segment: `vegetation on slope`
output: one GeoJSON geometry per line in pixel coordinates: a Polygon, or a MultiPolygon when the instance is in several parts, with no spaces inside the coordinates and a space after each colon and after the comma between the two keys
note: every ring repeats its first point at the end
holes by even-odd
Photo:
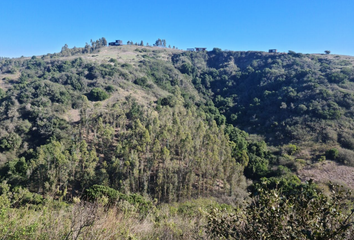
{"type": "Polygon", "coordinates": [[[265,136],[267,142],[276,145],[295,144],[302,147],[311,147],[315,143],[323,147],[323,152],[315,152],[311,155],[324,154],[326,148],[335,147],[341,151],[341,157],[337,160],[350,165],[354,164],[353,159],[343,152],[354,150],[352,142],[354,131],[352,115],[353,111],[352,106],[354,102],[353,89],[354,75],[353,58],[335,57],[328,55],[315,55],[295,53],[291,51],[287,54],[279,54],[255,52],[224,52],[219,49],[214,49],[213,51],[205,53],[186,52],[174,55],[173,60],[174,64],[181,72],[189,75],[197,89],[208,99],[212,99],[214,104],[227,118],[228,122],[233,124],[250,133],[255,133],[265,136]]]}
{"type": "MultiPolygon", "coordinates": [[[[299,169],[305,161],[297,159],[300,153],[299,147],[321,144],[322,149],[314,151],[313,155],[322,154],[344,163],[351,165],[351,138],[352,132],[350,115],[352,98],[350,85],[354,78],[351,62],[321,56],[305,55],[293,53],[279,55],[262,53],[226,52],[215,49],[211,52],[192,53],[168,49],[135,46],[103,47],[103,38],[84,49],[69,49],[65,46],[61,53],[38,57],[1,60],[0,66],[2,74],[0,94],[0,168],[2,184],[0,205],[3,211],[2,220],[13,216],[13,225],[7,225],[1,231],[11,238],[44,238],[52,233],[44,229],[45,219],[29,220],[22,236],[15,224],[21,214],[29,217],[39,210],[46,217],[46,209],[60,218],[73,214],[73,219],[57,227],[58,238],[72,237],[94,238],[95,234],[104,234],[95,224],[99,222],[98,218],[108,220],[118,211],[121,217],[149,225],[146,238],[207,238],[207,220],[212,207],[227,209],[228,214],[248,214],[244,207],[252,206],[248,191],[257,193],[257,187],[246,180],[269,181],[271,190],[281,186],[285,192],[305,187],[291,170],[299,169]],[[236,126],[252,133],[262,134],[269,143],[280,145],[277,151],[270,152],[265,142],[250,136],[236,126]],[[175,210],[171,204],[176,202],[194,205],[192,210],[175,210]],[[198,211],[192,201],[206,197],[208,204],[198,211]],[[93,205],[65,205],[65,202],[94,201],[93,205]],[[184,216],[193,223],[190,228],[182,224],[184,216]],[[75,216],[80,216],[84,219],[82,223],[76,223],[75,216]],[[170,208],[162,218],[160,213],[165,207],[170,208]],[[91,209],[95,214],[86,214],[91,209]],[[346,134],[338,130],[345,128],[346,134]],[[158,228],[157,235],[152,234],[158,228]]],[[[117,237],[144,237],[142,233],[110,232],[117,237]]],[[[337,220],[350,215],[344,201],[337,220]]],[[[313,195],[311,201],[324,201],[323,195],[313,195]]],[[[270,204],[253,196],[253,200],[266,207],[270,204]]],[[[343,232],[352,231],[349,225],[343,232]]],[[[221,216],[214,216],[225,222],[221,216]]],[[[305,206],[301,211],[310,210],[305,206]]],[[[108,229],[118,228],[112,225],[108,229]]]]}

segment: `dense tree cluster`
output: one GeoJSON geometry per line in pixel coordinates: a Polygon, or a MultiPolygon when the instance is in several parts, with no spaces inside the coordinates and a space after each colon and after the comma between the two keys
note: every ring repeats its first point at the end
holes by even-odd
{"type": "Polygon", "coordinates": [[[8,90],[1,102],[1,125],[3,130],[0,135],[3,180],[7,179],[12,186],[22,185],[33,191],[43,195],[55,193],[58,189],[66,192],[67,196],[75,196],[94,183],[109,186],[127,193],[133,192],[151,196],[161,201],[172,201],[213,194],[243,199],[246,195],[245,190],[246,185],[243,170],[245,166],[253,166],[252,160],[248,165],[248,149],[247,134],[238,131],[231,126],[225,127],[225,121],[217,109],[205,106],[196,109],[192,104],[195,99],[185,92],[189,83],[174,82],[168,81],[166,76],[173,80],[179,73],[172,68],[160,66],[152,60],[143,62],[141,69],[150,71],[146,77],[136,78],[134,82],[144,87],[151,81],[169,91],[171,95],[159,99],[155,110],[145,108],[129,96],[124,103],[117,103],[107,107],[91,106],[90,101],[102,101],[109,97],[108,92],[115,91],[111,83],[121,78],[126,81],[134,78],[132,65],[126,64],[119,64],[115,61],[109,61],[115,64],[94,64],[85,62],[80,58],[70,61],[46,61],[34,57],[29,60],[6,61],[1,68],[13,67],[21,70],[21,76],[12,89],[8,90]],[[68,109],[77,109],[81,111],[79,125],[72,125],[61,117],[68,109]]]}

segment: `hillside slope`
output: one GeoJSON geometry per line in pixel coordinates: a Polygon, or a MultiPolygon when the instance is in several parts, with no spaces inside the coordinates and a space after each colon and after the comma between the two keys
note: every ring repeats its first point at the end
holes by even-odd
{"type": "MultiPolygon", "coordinates": [[[[276,177],[285,176],[290,172],[300,171],[305,166],[326,158],[354,167],[354,128],[353,124],[354,58],[347,56],[298,54],[291,51],[287,54],[275,54],[260,52],[224,52],[218,49],[208,52],[185,52],[173,49],[133,46],[103,47],[88,53],[65,51],[59,54],[50,54],[38,57],[2,60],[0,67],[1,72],[0,87],[1,109],[0,159],[7,171],[18,164],[25,164],[27,172],[35,173],[38,166],[28,166],[30,162],[39,162],[40,151],[59,143],[63,151],[67,150],[69,155],[79,142],[88,144],[87,149],[96,155],[92,178],[87,184],[99,183],[114,184],[114,171],[110,170],[118,158],[121,165],[131,162],[120,178],[120,183],[114,187],[154,194],[159,168],[164,169],[167,165],[150,165],[152,155],[161,162],[166,162],[163,154],[168,154],[169,161],[174,159],[168,169],[180,166],[180,172],[169,170],[170,181],[185,182],[171,192],[180,192],[176,196],[185,196],[188,183],[198,194],[216,190],[240,192],[244,190],[232,190],[232,180],[225,171],[211,180],[207,173],[213,170],[213,153],[206,150],[206,155],[195,157],[191,151],[185,156],[180,144],[191,137],[192,142],[207,138],[203,129],[218,128],[212,133],[224,135],[231,140],[224,152],[238,163],[235,172],[242,183],[242,171],[248,179],[258,180],[262,177],[276,177]],[[182,174],[182,168],[190,166],[185,161],[193,158],[204,159],[210,168],[200,165],[191,172],[182,174]],[[191,125],[186,119],[192,118],[205,123],[191,127],[192,132],[180,129],[191,125]],[[134,132],[138,126],[149,135],[148,145],[142,142],[142,136],[134,132]],[[164,147],[169,151],[162,154],[142,153],[153,149],[163,152],[164,147]],[[169,126],[167,119],[175,119],[176,115],[183,117],[169,126]],[[154,130],[156,119],[166,123],[154,130]],[[270,153],[262,138],[273,146],[270,153]],[[133,163],[136,156],[144,161],[137,165],[133,163]],[[152,181],[150,191],[146,184],[152,181]],[[164,112],[166,108],[172,109],[170,113],[164,112]]],[[[70,186],[73,192],[79,190],[81,178],[74,180],[47,179],[51,186],[70,186]]],[[[20,172],[14,183],[28,184],[32,181],[31,174],[22,177],[20,172]]],[[[225,141],[215,136],[212,141],[217,145],[225,141]]],[[[164,201],[171,199],[165,188],[164,201]]],[[[36,186],[43,191],[48,187],[36,186]]],[[[225,158],[220,155],[214,159],[225,158]]]]}
{"type": "MultiPolygon", "coordinates": [[[[246,190],[247,184],[243,173],[244,167],[241,162],[249,161],[246,134],[230,126],[218,126],[213,119],[218,113],[210,115],[195,104],[204,102],[199,96],[190,79],[173,66],[171,58],[177,51],[172,49],[146,48],[135,46],[104,47],[89,54],[77,54],[71,57],[64,54],[56,54],[39,57],[6,60],[1,63],[2,81],[4,87],[1,93],[0,106],[0,149],[1,177],[14,187],[22,186],[33,192],[44,196],[51,195],[57,196],[58,191],[66,191],[66,199],[82,195],[84,190],[95,184],[112,187],[126,193],[140,193],[163,202],[170,202],[202,196],[216,195],[240,201],[247,197],[246,190]],[[225,132],[230,132],[235,142],[231,145],[225,132]],[[234,161],[237,155],[240,161],[234,161]]],[[[249,151],[250,156],[269,156],[265,147],[255,152],[249,151]]],[[[259,176],[251,171],[251,175],[259,176]]]]}
{"type": "MultiPolygon", "coordinates": [[[[354,57],[349,56],[304,54],[290,52],[286,54],[280,54],[257,52],[225,52],[216,49],[203,55],[189,52],[174,55],[173,60],[175,66],[191,77],[196,88],[208,99],[212,99],[214,104],[233,124],[250,133],[254,133],[264,136],[267,142],[273,145],[280,146],[291,143],[308,150],[312,156],[323,154],[326,148],[334,147],[354,150],[353,140],[354,128],[353,115],[354,91],[354,57]]],[[[354,163],[351,159],[342,159],[343,162],[354,163]]]]}
{"type": "Polygon", "coordinates": [[[104,43],[83,48],[65,48],[59,53],[15,59],[0,60],[0,234],[2,238],[25,239],[78,238],[91,239],[217,239],[221,237],[239,239],[259,239],[260,234],[271,239],[292,236],[297,239],[335,238],[352,239],[353,231],[351,206],[353,200],[348,189],[353,188],[354,157],[353,107],[353,57],[325,55],[307,55],[291,52],[287,54],[272,54],[260,52],[224,52],[218,49],[208,52],[187,52],[165,48],[132,46],[106,47],[104,43]],[[330,181],[343,184],[344,188],[333,186],[330,181]]]}

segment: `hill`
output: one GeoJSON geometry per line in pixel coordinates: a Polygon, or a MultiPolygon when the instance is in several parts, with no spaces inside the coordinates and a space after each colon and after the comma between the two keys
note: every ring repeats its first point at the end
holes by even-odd
{"type": "MultiPolygon", "coordinates": [[[[2,193],[7,205],[17,206],[42,204],[53,198],[55,202],[72,202],[78,199],[98,202],[109,208],[113,204],[124,202],[144,216],[144,210],[152,208],[152,202],[161,206],[165,203],[180,203],[194,199],[209,198],[204,210],[209,212],[211,204],[219,208],[245,205],[250,199],[249,192],[257,194],[259,183],[267,183],[266,187],[287,195],[306,186],[301,181],[313,176],[320,185],[310,187],[309,192],[321,186],[328,190],[328,178],[345,183],[347,188],[352,188],[353,180],[340,178],[339,173],[352,171],[354,164],[354,128],[353,124],[354,58],[347,56],[301,54],[290,51],[286,53],[243,52],[223,51],[217,48],[209,52],[188,52],[167,48],[135,46],[107,47],[103,45],[90,48],[74,49],[63,48],[60,53],[14,59],[5,59],[0,62],[0,175],[3,182],[2,193]],[[331,162],[322,169],[333,169],[324,178],[318,170],[326,158],[348,166],[344,167],[331,162]]],[[[154,212],[155,223],[159,221],[158,212],[154,212]]],[[[193,215],[198,211],[193,207],[193,215]]]]}
{"type": "Polygon", "coordinates": [[[195,104],[207,114],[207,119],[213,118],[220,125],[229,123],[251,134],[256,134],[261,137],[269,144],[276,147],[272,149],[281,161],[277,164],[285,165],[296,171],[296,159],[302,159],[313,162],[319,160],[330,149],[339,149],[335,159],[350,166],[354,164],[354,160],[350,156],[354,149],[352,112],[354,71],[354,58],[349,56],[292,53],[241,52],[223,51],[218,49],[208,52],[184,52],[180,50],[165,48],[136,46],[107,47],[100,48],[89,54],[76,50],[65,49],[61,53],[29,58],[3,60],[1,66],[1,87],[17,100],[19,105],[31,104],[32,100],[38,101],[40,94],[37,89],[47,88],[43,93],[43,98],[48,98],[52,105],[47,112],[66,122],[80,122],[80,112],[84,103],[83,96],[88,97],[86,104],[92,105],[98,99],[103,110],[115,103],[124,101],[127,97],[135,99],[139,104],[148,107],[159,105],[173,106],[179,99],[184,106],[191,106],[195,104]],[[92,89],[100,89],[109,94],[101,99],[92,96],[92,89]],[[289,146],[295,148],[291,154],[287,154],[289,146]]]}

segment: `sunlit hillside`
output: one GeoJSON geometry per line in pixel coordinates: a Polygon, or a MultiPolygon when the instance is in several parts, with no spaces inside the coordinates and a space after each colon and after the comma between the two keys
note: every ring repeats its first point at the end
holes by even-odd
{"type": "Polygon", "coordinates": [[[294,239],[332,239],[340,235],[344,239],[351,239],[353,228],[347,221],[352,218],[347,202],[352,200],[347,190],[354,188],[352,173],[354,169],[354,57],[328,54],[316,54],[225,51],[215,48],[211,51],[184,51],[170,48],[132,45],[109,46],[103,37],[84,48],[68,48],[66,44],[60,53],[1,60],[0,67],[0,234],[10,239],[195,239],[211,239],[223,237],[235,239],[256,239],[260,231],[268,239],[293,234],[294,239]],[[329,182],[343,184],[340,191],[329,182]],[[270,228],[270,219],[278,219],[270,228]],[[310,216],[303,214],[309,211],[314,213],[310,216]]]}

